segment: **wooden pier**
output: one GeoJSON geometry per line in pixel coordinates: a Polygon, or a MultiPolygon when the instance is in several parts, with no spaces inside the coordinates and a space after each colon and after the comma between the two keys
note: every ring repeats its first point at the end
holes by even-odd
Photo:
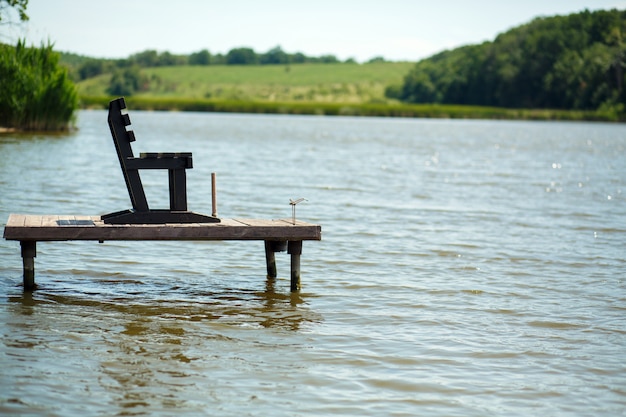
{"type": "Polygon", "coordinates": [[[20,241],[23,263],[23,274],[24,290],[33,290],[35,286],[35,272],[34,259],[36,255],[36,242],[43,242],[79,240],[107,241],[174,240],[188,241],[215,240],[256,240],[265,242],[267,276],[274,279],[277,275],[275,252],[287,250],[291,257],[291,291],[298,291],[300,287],[300,261],[303,240],[321,240],[321,226],[290,219],[278,220],[248,219],[222,219],[216,223],[176,223],[154,224],[106,224],[100,216],[42,215],[31,215],[11,214],[4,229],[4,239],[20,241]]]}
{"type": "Polygon", "coordinates": [[[291,292],[300,289],[300,260],[303,240],[321,240],[321,226],[295,220],[295,205],[305,199],[289,200],[292,207],[292,220],[227,219],[217,218],[215,183],[215,173],[212,174],[212,200],[213,214],[209,216],[187,210],[186,170],[193,168],[192,152],[161,152],[141,153],[138,158],[134,155],[131,144],[136,140],[134,132],[129,129],[131,123],[124,98],[120,97],[109,102],[108,124],[131,202],[133,208],[97,216],[33,215],[10,214],[5,227],[4,239],[20,241],[23,264],[24,291],[35,289],[35,271],[36,243],[44,241],[93,240],[101,243],[105,241],[172,240],[259,240],[265,242],[267,276],[274,279],[277,275],[275,253],[286,250],[291,256],[291,292]],[[140,176],[140,170],[156,170],[168,170],[170,205],[169,209],[150,209],[140,176]]]}

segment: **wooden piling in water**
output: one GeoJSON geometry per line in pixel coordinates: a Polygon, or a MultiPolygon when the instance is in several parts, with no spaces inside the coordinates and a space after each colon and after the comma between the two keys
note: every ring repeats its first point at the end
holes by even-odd
{"type": "Polygon", "coordinates": [[[20,241],[21,250],[21,254],[23,262],[23,285],[25,291],[32,291],[35,287],[35,268],[34,259],[36,256],[36,241],[20,241]]]}
{"type": "Polygon", "coordinates": [[[291,291],[294,292],[299,290],[301,286],[300,283],[300,278],[301,274],[300,269],[300,261],[302,250],[302,240],[298,241],[289,241],[288,248],[288,252],[291,256],[291,291]]]}
{"type": "Polygon", "coordinates": [[[275,253],[273,247],[273,242],[269,241],[265,241],[266,264],[267,268],[267,278],[273,279],[277,277],[277,270],[276,266],[275,253]]]}
{"type": "Polygon", "coordinates": [[[265,241],[266,262],[267,268],[267,277],[272,279],[277,277],[277,271],[275,257],[275,252],[282,252],[287,250],[287,241],[265,241]]]}

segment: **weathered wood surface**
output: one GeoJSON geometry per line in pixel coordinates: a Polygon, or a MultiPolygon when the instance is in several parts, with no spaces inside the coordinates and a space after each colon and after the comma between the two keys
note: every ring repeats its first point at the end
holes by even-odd
{"type": "Polygon", "coordinates": [[[49,215],[33,215],[11,214],[4,229],[4,238],[8,240],[39,241],[94,240],[98,241],[117,240],[269,240],[288,241],[321,240],[321,226],[300,221],[294,225],[291,219],[265,220],[261,219],[221,219],[220,223],[156,224],[105,224],[99,216],[49,215]]]}

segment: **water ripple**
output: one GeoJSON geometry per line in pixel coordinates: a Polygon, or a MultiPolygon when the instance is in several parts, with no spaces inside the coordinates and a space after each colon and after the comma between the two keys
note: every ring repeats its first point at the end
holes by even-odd
{"type": "MultiPolygon", "coordinates": [[[[308,198],[298,209],[298,218],[323,224],[323,241],[304,243],[301,293],[289,293],[289,255],[277,253],[278,279],[267,280],[262,242],[40,242],[36,260],[38,292],[22,293],[19,244],[0,241],[0,282],[5,296],[0,305],[1,340],[0,415],[56,415],[385,415],[621,415],[626,407],[626,329],[623,318],[626,307],[626,209],[622,202],[626,170],[624,126],[608,124],[512,122],[268,116],[225,114],[131,112],[138,136],[136,152],[169,149],[180,142],[194,152],[194,169],[188,173],[189,206],[196,212],[210,211],[210,172],[217,172],[219,211],[225,217],[287,218],[291,215],[289,198],[308,198]]],[[[0,224],[5,225],[9,212],[101,214],[127,208],[129,203],[102,111],[80,111],[78,132],[70,135],[0,137],[3,161],[22,160],[22,164],[0,164],[0,224]]],[[[145,186],[154,205],[167,205],[166,178],[146,175],[145,186]]]]}

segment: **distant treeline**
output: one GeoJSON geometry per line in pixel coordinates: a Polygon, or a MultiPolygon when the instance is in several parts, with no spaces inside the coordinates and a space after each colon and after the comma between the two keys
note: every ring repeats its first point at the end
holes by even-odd
{"type": "MultiPolygon", "coordinates": [[[[585,112],[596,111],[603,115],[601,119],[626,120],[626,11],[614,10],[586,11],[565,16],[542,17],[498,35],[493,41],[447,50],[420,61],[405,76],[403,82],[387,86],[381,101],[395,99],[408,104],[436,104],[496,107],[515,109],[539,109],[572,110],[585,112]]],[[[179,55],[151,50],[140,52],[123,59],[97,59],[62,53],[62,62],[69,67],[73,79],[78,82],[105,74],[100,80],[107,83],[105,94],[113,96],[147,93],[155,75],[149,75],[145,68],[176,66],[203,66],[242,65],[247,66],[284,65],[287,75],[292,64],[323,63],[337,64],[341,62],[333,55],[313,57],[299,53],[287,53],[278,46],[264,53],[256,53],[253,49],[244,47],[235,48],[224,54],[212,54],[206,49],[186,55],[179,55]]],[[[368,62],[383,62],[383,57],[375,57],[368,62]]],[[[355,63],[350,59],[344,63],[355,63]]]]}
{"type": "Polygon", "coordinates": [[[626,60],[626,11],[613,10],[592,12],[586,11],[566,16],[540,18],[501,34],[493,41],[442,52],[419,62],[406,77],[402,85],[388,87],[386,95],[410,103],[427,103],[458,104],[532,109],[543,108],[586,110],[610,110],[623,114],[626,102],[625,76],[626,60]]]}
{"type": "MultiPolygon", "coordinates": [[[[335,55],[308,56],[300,52],[290,53],[283,51],[281,47],[277,46],[264,53],[257,53],[251,48],[245,47],[233,48],[226,54],[212,54],[206,49],[186,55],[173,54],[167,51],[161,52],[154,50],[147,50],[132,55],[124,59],[104,59],[90,58],[72,54],[62,54],[62,62],[71,68],[74,78],[79,81],[106,73],[111,73],[118,69],[125,69],[131,67],[147,68],[151,67],[178,66],[190,65],[195,66],[222,65],[282,65],[312,63],[355,63],[354,59],[350,58],[344,61],[339,60],[335,55]]],[[[383,57],[375,57],[367,62],[381,62],[385,61],[383,57]]]]}

